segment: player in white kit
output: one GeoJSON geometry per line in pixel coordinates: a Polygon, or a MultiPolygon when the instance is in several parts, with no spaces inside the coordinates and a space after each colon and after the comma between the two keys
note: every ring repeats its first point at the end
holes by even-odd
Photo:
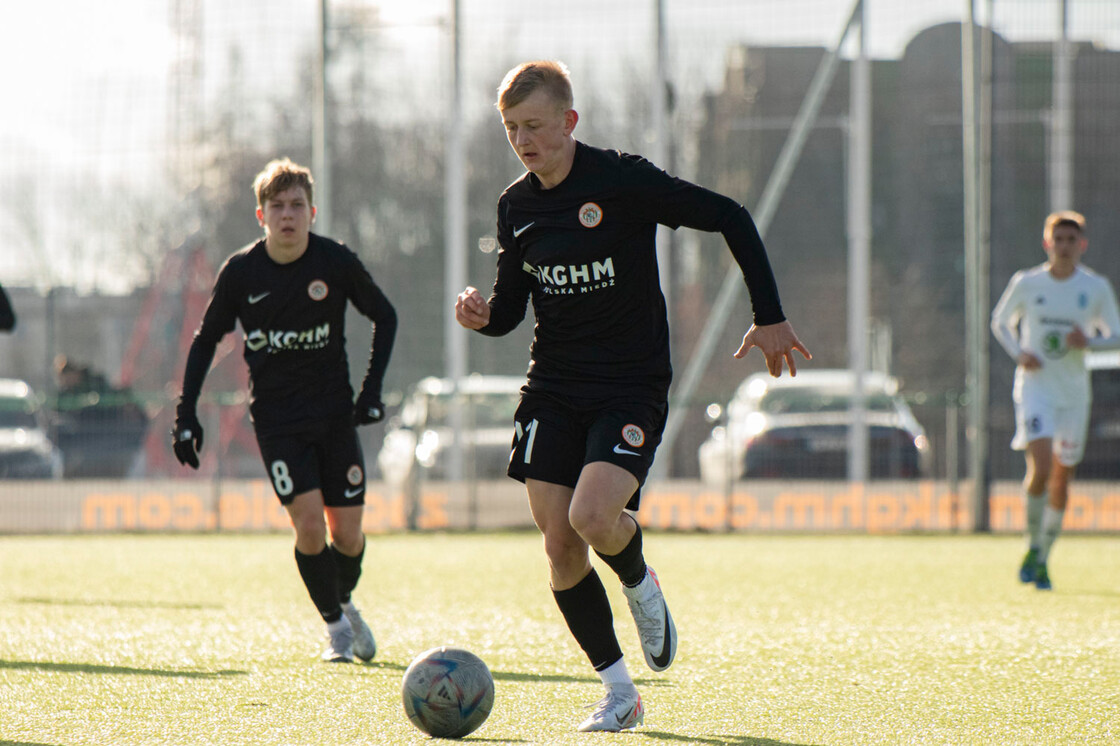
{"type": "Polygon", "coordinates": [[[1026,470],[1024,480],[1029,548],[1019,570],[1019,579],[1044,591],[1052,588],[1046,563],[1062,524],[1073,473],[1084,454],[1091,402],[1090,378],[1085,363],[1085,351],[1120,348],[1120,312],[1110,281],[1079,263],[1087,247],[1084,216],[1071,210],[1049,214],[1044,224],[1043,245],[1049,261],[1015,273],[992,313],[991,327],[995,337],[1017,363],[1013,391],[1017,427],[1011,445],[1014,450],[1025,450],[1026,470]]]}

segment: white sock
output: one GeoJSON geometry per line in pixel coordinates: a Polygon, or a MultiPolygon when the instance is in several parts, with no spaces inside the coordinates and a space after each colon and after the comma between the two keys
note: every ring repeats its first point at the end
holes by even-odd
{"type": "Polygon", "coordinates": [[[620,659],[606,668],[597,672],[605,685],[609,687],[622,686],[634,687],[633,681],[628,671],[624,658],[620,659]]]}
{"type": "Polygon", "coordinates": [[[342,627],[351,628],[351,625],[345,614],[334,622],[328,622],[327,624],[329,633],[337,633],[342,627]]]}
{"type": "Polygon", "coordinates": [[[1048,501],[1048,491],[1045,490],[1039,494],[1025,493],[1025,499],[1026,507],[1028,548],[1038,549],[1042,541],[1041,531],[1043,514],[1048,501]]]}
{"type": "Polygon", "coordinates": [[[1060,532],[1064,515],[1064,510],[1058,510],[1047,504],[1043,512],[1041,531],[1041,541],[1038,558],[1039,563],[1043,564],[1047,562],[1050,551],[1060,532]]]}

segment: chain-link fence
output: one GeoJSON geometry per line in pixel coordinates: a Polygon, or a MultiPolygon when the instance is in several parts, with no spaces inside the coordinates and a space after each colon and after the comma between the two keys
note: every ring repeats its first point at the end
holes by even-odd
{"type": "MultiPolygon", "coordinates": [[[[43,82],[67,94],[27,118],[49,131],[1,130],[0,220],[7,237],[0,274],[18,314],[17,327],[0,338],[0,375],[30,383],[42,408],[37,416],[68,477],[185,477],[166,449],[166,435],[188,345],[220,261],[258,234],[250,182],[266,161],[280,154],[311,165],[320,41],[326,51],[327,203],[322,205],[331,235],[354,247],[397,307],[402,324],[386,385],[395,417],[419,380],[444,373],[448,313],[445,161],[451,127],[467,142],[467,282],[486,289],[494,276],[495,198],[520,172],[493,107],[494,91],[506,69],[528,58],[561,58],[572,69],[581,141],[647,155],[672,172],[728,194],[755,210],[820,63],[840,38],[853,4],[845,0],[644,0],[525,3],[460,0],[455,24],[452,2],[327,2],[323,35],[317,4],[167,0],[88,22],[145,29],[161,39],[107,65],[73,66],[43,82]],[[449,122],[453,32],[457,27],[461,47],[462,113],[449,122]]],[[[866,20],[872,79],[871,367],[893,376],[927,443],[916,477],[952,478],[964,468],[964,418],[958,416],[966,391],[961,2],[868,0],[866,20]]],[[[990,295],[996,298],[1015,269],[1042,262],[1041,223],[1051,204],[1057,122],[1055,91],[1062,2],[993,0],[976,5],[992,94],[980,125],[990,134],[990,295]]],[[[764,236],[788,315],[815,356],[810,368],[847,368],[847,189],[854,34],[847,35],[837,71],[764,236]]],[[[1067,0],[1070,77],[1070,205],[1087,215],[1091,245],[1085,262],[1109,278],[1120,278],[1120,254],[1111,250],[1120,234],[1120,11],[1112,0],[1067,0]]],[[[725,421],[733,395],[749,374],[763,369],[761,356],[730,359],[751,319],[743,292],[695,389],[679,406],[688,412],[672,450],[659,455],[676,479],[700,477],[700,448],[725,421]]],[[[671,236],[663,272],[669,297],[676,370],[686,369],[732,259],[719,237],[681,230],[671,236]]],[[[202,415],[211,433],[203,477],[262,477],[247,417],[239,339],[229,336],[207,381],[202,415]]],[[[1120,375],[1104,369],[1095,374],[1096,402],[1085,477],[1118,478],[1115,443],[1120,434],[1120,375]]],[[[995,344],[991,356],[991,469],[993,478],[1018,479],[1022,459],[1010,452],[1012,363],[995,344]]],[[[485,375],[524,375],[533,325],[528,321],[506,339],[469,336],[467,370],[485,375]]],[[[368,357],[368,325],[355,314],[349,321],[350,362],[357,381],[368,357]]],[[[372,477],[384,427],[363,432],[372,477]]],[[[820,475],[794,466],[785,476],[820,475]]]]}

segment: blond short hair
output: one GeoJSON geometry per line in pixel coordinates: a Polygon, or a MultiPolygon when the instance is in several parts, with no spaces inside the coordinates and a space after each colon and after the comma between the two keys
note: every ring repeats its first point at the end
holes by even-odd
{"type": "Polygon", "coordinates": [[[1043,238],[1045,242],[1050,242],[1056,229],[1061,226],[1067,226],[1075,228],[1082,234],[1085,234],[1086,222],[1085,217],[1081,214],[1075,211],[1069,210],[1060,210],[1052,213],[1048,215],[1044,223],[1043,238]]]}
{"type": "Polygon", "coordinates": [[[522,63],[513,68],[506,74],[499,87],[496,105],[500,112],[519,104],[539,89],[543,90],[565,110],[573,108],[573,92],[568,68],[563,62],[551,60],[539,60],[522,63]]]}
{"type": "Polygon", "coordinates": [[[274,196],[293,187],[299,187],[304,189],[309,203],[313,204],[313,178],[310,170],[293,162],[288,158],[271,160],[255,178],[253,184],[253,189],[259,207],[263,208],[265,203],[274,196]]]}

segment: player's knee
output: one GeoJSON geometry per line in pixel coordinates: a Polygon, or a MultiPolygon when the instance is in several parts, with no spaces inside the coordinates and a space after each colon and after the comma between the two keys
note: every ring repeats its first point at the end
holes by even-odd
{"type": "Polygon", "coordinates": [[[545,534],[544,540],[546,557],[547,556],[552,567],[561,568],[583,564],[587,555],[587,545],[576,535],[570,532],[553,532],[545,534]]]}
{"type": "Polygon", "coordinates": [[[332,533],[332,543],[343,553],[350,556],[356,556],[362,552],[365,542],[360,526],[355,529],[349,528],[332,533]]]}
{"type": "Polygon", "coordinates": [[[569,513],[569,520],[572,527],[575,531],[586,543],[594,545],[601,539],[609,534],[617,516],[609,516],[595,505],[574,502],[569,513]]]}
{"type": "Polygon", "coordinates": [[[312,553],[317,549],[321,550],[326,542],[326,526],[322,518],[317,519],[312,516],[293,519],[293,525],[296,535],[296,546],[305,553],[312,553]]]}

